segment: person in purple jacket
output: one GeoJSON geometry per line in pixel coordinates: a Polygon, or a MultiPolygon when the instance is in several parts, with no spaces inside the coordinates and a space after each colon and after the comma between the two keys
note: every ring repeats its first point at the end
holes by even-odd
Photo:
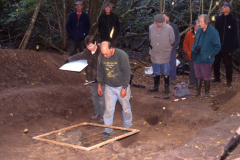
{"type": "Polygon", "coordinates": [[[68,35],[69,41],[69,56],[76,54],[77,47],[78,49],[79,47],[79,52],[82,52],[84,49],[84,41],[85,37],[89,34],[89,31],[91,26],[89,17],[86,13],[82,11],[83,7],[83,2],[79,1],[78,0],[75,4],[76,11],[71,12],[67,21],[66,27],[68,35]]]}

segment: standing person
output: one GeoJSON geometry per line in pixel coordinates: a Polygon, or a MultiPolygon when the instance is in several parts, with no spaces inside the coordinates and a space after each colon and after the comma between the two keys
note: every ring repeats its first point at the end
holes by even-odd
{"type": "Polygon", "coordinates": [[[101,42],[106,41],[107,41],[111,42],[112,46],[112,47],[116,47],[117,41],[117,36],[120,29],[120,25],[118,16],[114,13],[113,14],[112,8],[112,4],[110,2],[106,2],[103,6],[104,13],[101,14],[98,21],[98,29],[100,33],[100,36],[101,42]],[[114,28],[114,31],[112,37],[110,37],[110,34],[113,28],[114,28]]]}
{"type": "MultiPolygon", "coordinates": [[[[104,122],[103,120],[103,116],[105,109],[105,102],[104,95],[100,97],[101,96],[98,96],[97,88],[98,90],[97,81],[97,67],[98,57],[100,53],[100,46],[97,44],[95,39],[94,36],[90,35],[88,35],[85,39],[85,45],[88,47],[82,53],[78,53],[68,58],[67,62],[71,61],[75,61],[81,59],[87,59],[88,67],[87,65],[86,72],[86,80],[89,82],[94,81],[94,83],[92,83],[88,84],[92,95],[92,98],[94,110],[95,115],[91,116],[91,118],[89,119],[95,120],[99,119],[98,122],[102,124],[104,122]]],[[[105,86],[101,86],[102,90],[104,91],[105,86]]]]}
{"type": "Polygon", "coordinates": [[[172,27],[165,22],[165,18],[162,14],[158,14],[154,16],[154,22],[153,24],[149,26],[149,36],[151,49],[149,51],[151,58],[153,70],[154,80],[154,86],[153,88],[148,90],[150,92],[154,92],[158,91],[158,89],[160,81],[160,71],[164,76],[165,88],[165,92],[166,94],[170,93],[169,88],[169,82],[170,68],[169,61],[170,63],[171,50],[173,44],[175,40],[175,37],[174,32],[172,27]]]}
{"type": "Polygon", "coordinates": [[[221,48],[220,38],[218,32],[213,26],[209,24],[210,22],[209,16],[205,14],[203,14],[199,16],[199,23],[201,28],[198,29],[196,34],[194,43],[191,50],[192,50],[192,55],[191,53],[192,58],[194,61],[194,67],[196,79],[196,92],[193,96],[198,96],[201,94],[201,90],[202,82],[204,79],[205,87],[205,93],[204,97],[210,97],[209,90],[210,92],[210,86],[211,68],[214,61],[215,57],[220,50],[221,48]]]}
{"type": "Polygon", "coordinates": [[[76,1],[75,4],[76,11],[71,12],[67,21],[66,28],[68,33],[69,43],[69,56],[76,54],[77,47],[78,48],[81,53],[84,49],[84,41],[85,37],[89,34],[89,31],[91,26],[90,22],[89,17],[86,13],[82,11],[83,5],[84,4],[80,1],[76,1]]]}
{"type": "Polygon", "coordinates": [[[232,78],[232,53],[236,47],[238,31],[236,19],[231,15],[232,5],[229,3],[225,2],[223,4],[221,12],[224,13],[220,16],[216,18],[215,28],[218,30],[221,42],[221,50],[217,55],[215,58],[214,67],[214,75],[215,79],[211,82],[220,82],[220,68],[221,58],[225,64],[227,81],[227,86],[229,87],[231,86],[232,78]]]}
{"type": "Polygon", "coordinates": [[[165,22],[171,26],[173,28],[175,37],[175,41],[172,45],[171,50],[172,48],[171,52],[170,63],[170,84],[175,84],[176,82],[176,77],[177,79],[176,74],[176,51],[178,46],[180,42],[180,37],[179,30],[176,24],[173,23],[169,21],[169,14],[167,13],[163,13],[164,19],[165,17],[165,22]]]}
{"type": "Polygon", "coordinates": [[[188,31],[186,35],[185,36],[183,44],[183,49],[184,51],[187,55],[188,60],[189,64],[189,68],[190,72],[189,77],[189,81],[190,83],[189,88],[193,88],[193,87],[195,84],[195,74],[193,60],[191,57],[191,49],[195,39],[195,35],[200,25],[199,24],[199,20],[196,20],[194,23],[193,29],[188,31]]]}
{"type": "MultiPolygon", "coordinates": [[[[98,63],[97,75],[98,85],[98,95],[100,96],[104,95],[101,86],[103,79],[106,83],[105,88],[105,97],[106,109],[103,117],[105,125],[112,126],[113,122],[113,118],[115,110],[115,106],[118,99],[122,107],[123,121],[123,126],[126,128],[130,128],[132,125],[132,115],[130,102],[129,102],[131,94],[129,82],[130,82],[130,68],[129,59],[127,53],[119,49],[112,47],[110,42],[104,41],[101,45],[100,49],[102,54],[99,56],[98,63]]],[[[111,133],[113,129],[109,128],[105,128],[104,132],[102,135],[101,139],[106,140],[111,133]]]]}

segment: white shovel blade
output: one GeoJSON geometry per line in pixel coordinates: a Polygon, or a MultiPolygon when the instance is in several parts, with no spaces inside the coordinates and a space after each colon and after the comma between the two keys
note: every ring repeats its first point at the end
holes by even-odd
{"type": "Polygon", "coordinates": [[[60,68],[58,69],[62,70],[73,71],[79,72],[83,70],[88,64],[87,65],[87,60],[79,60],[71,62],[65,64],[60,68]]]}

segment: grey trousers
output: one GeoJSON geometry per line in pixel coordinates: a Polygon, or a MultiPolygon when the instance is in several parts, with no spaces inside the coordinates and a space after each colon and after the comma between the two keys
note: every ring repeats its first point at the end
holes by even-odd
{"type": "Polygon", "coordinates": [[[189,62],[189,71],[190,69],[189,77],[190,85],[195,85],[195,77],[194,64],[193,60],[188,60],[189,62]]]}
{"type": "Polygon", "coordinates": [[[105,90],[105,86],[101,86],[103,92],[103,96],[99,96],[97,91],[98,87],[99,86],[91,86],[89,85],[90,90],[92,95],[92,99],[93,103],[94,111],[95,114],[100,114],[101,117],[103,117],[105,110],[106,106],[105,108],[105,96],[104,92],[105,90]]]}
{"type": "Polygon", "coordinates": [[[80,53],[81,52],[85,49],[84,43],[84,40],[80,41],[75,41],[69,38],[69,56],[71,56],[77,53],[77,49],[78,47],[80,53]]]}

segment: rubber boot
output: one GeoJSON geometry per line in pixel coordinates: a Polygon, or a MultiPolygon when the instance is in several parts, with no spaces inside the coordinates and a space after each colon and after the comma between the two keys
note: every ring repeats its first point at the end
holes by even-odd
{"type": "Polygon", "coordinates": [[[154,76],[154,87],[153,88],[148,90],[150,92],[157,92],[158,90],[158,89],[160,82],[160,75],[156,75],[158,76],[154,76]]]}
{"type": "Polygon", "coordinates": [[[202,80],[200,79],[196,79],[196,92],[193,96],[197,97],[198,96],[201,94],[202,80]]]}
{"type": "Polygon", "coordinates": [[[170,93],[169,86],[169,76],[167,76],[167,79],[164,75],[165,88],[165,94],[169,94],[170,93]]]}
{"type": "Polygon", "coordinates": [[[207,98],[211,97],[210,96],[209,92],[210,90],[210,81],[204,81],[205,87],[205,93],[204,97],[207,98]]]}

